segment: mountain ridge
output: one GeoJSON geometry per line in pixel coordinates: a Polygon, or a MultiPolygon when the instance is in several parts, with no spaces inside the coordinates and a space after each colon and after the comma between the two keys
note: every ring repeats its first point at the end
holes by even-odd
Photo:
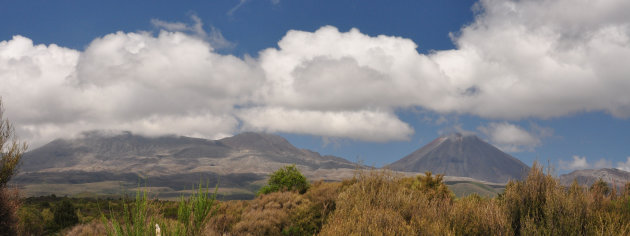
{"type": "Polygon", "coordinates": [[[398,171],[421,172],[431,171],[436,174],[442,174],[450,176],[457,176],[466,177],[498,183],[505,183],[512,179],[522,179],[530,168],[519,160],[491,145],[474,135],[463,134],[459,133],[454,133],[438,137],[426,145],[397,161],[385,167],[398,171]]]}
{"type": "Polygon", "coordinates": [[[614,168],[601,168],[599,169],[590,169],[576,170],[566,174],[561,175],[558,179],[561,185],[570,186],[574,180],[578,182],[579,185],[586,186],[590,186],[601,178],[605,182],[611,185],[615,184],[618,188],[623,187],[626,183],[630,183],[630,172],[614,168]]]}

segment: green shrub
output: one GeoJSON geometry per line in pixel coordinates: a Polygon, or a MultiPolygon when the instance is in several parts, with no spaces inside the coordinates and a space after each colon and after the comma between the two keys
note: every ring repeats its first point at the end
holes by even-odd
{"type": "Polygon", "coordinates": [[[17,212],[20,204],[18,196],[17,190],[9,190],[7,184],[12,177],[17,174],[17,170],[23,155],[27,148],[26,143],[21,143],[17,140],[13,126],[8,119],[3,118],[4,110],[2,103],[2,99],[0,97],[0,235],[14,235],[17,233],[18,223],[17,212]]]}
{"type": "Polygon", "coordinates": [[[19,211],[20,224],[19,229],[19,235],[45,235],[45,220],[42,215],[40,210],[33,207],[26,207],[22,206],[19,211]]]}
{"type": "Polygon", "coordinates": [[[272,173],[268,181],[268,185],[264,186],[259,190],[258,194],[267,194],[272,192],[285,191],[296,191],[302,194],[306,192],[309,187],[308,181],[296,167],[295,165],[290,165],[282,168],[272,173]]]}
{"type": "Polygon", "coordinates": [[[64,199],[61,203],[54,207],[53,214],[53,221],[54,225],[53,228],[55,231],[67,228],[68,227],[76,225],[79,222],[75,207],[68,199],[64,199]]]}

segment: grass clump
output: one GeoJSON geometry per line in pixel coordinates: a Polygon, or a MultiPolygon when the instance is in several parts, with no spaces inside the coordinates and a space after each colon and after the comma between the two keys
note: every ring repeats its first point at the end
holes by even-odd
{"type": "Polygon", "coordinates": [[[123,202],[123,208],[122,215],[116,216],[113,212],[110,219],[106,218],[104,214],[102,214],[101,220],[105,227],[107,235],[111,236],[113,235],[120,236],[124,235],[129,236],[138,236],[151,235],[154,230],[152,226],[155,221],[154,217],[149,214],[149,207],[148,209],[149,202],[147,199],[147,192],[139,190],[136,193],[135,201],[130,203],[123,202]]]}
{"type": "Polygon", "coordinates": [[[560,185],[556,179],[548,173],[543,173],[543,168],[535,163],[527,177],[524,181],[515,181],[508,183],[504,193],[498,197],[506,214],[513,232],[517,235],[630,235],[630,211],[622,205],[630,203],[630,198],[619,198],[615,192],[610,190],[608,185],[602,181],[598,181],[589,188],[582,187],[575,182],[568,188],[560,185]]]}
{"type": "Polygon", "coordinates": [[[126,236],[138,236],[157,235],[158,233],[162,235],[200,235],[205,225],[216,212],[218,205],[216,201],[217,186],[214,193],[210,194],[207,186],[203,189],[200,183],[197,190],[188,198],[181,197],[178,203],[177,214],[176,220],[170,219],[160,213],[160,204],[156,201],[149,201],[147,198],[147,191],[137,191],[135,201],[127,203],[123,200],[122,207],[122,214],[118,216],[114,213],[108,218],[101,212],[101,221],[107,235],[126,236]]]}
{"type": "Polygon", "coordinates": [[[175,235],[198,235],[204,227],[209,218],[215,214],[218,208],[218,205],[216,201],[216,194],[219,186],[217,185],[213,194],[209,194],[208,183],[204,192],[200,183],[197,190],[187,200],[182,196],[180,199],[177,216],[179,224],[175,235]]]}

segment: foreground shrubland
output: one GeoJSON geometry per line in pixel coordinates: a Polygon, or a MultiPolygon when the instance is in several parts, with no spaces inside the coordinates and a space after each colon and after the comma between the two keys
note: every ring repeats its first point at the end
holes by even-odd
{"type": "Polygon", "coordinates": [[[592,186],[579,186],[575,183],[569,187],[562,186],[550,175],[544,173],[542,167],[535,165],[524,181],[510,182],[503,193],[493,199],[473,195],[457,199],[442,181],[442,176],[429,173],[413,177],[405,177],[386,170],[358,171],[354,178],[338,182],[314,182],[306,185],[295,168],[286,168],[254,200],[213,202],[211,196],[183,199],[178,203],[146,200],[142,198],[122,206],[124,214],[109,214],[98,219],[86,221],[60,232],[71,235],[89,235],[100,234],[123,235],[156,235],[155,225],[160,226],[160,235],[393,235],[630,235],[630,185],[619,191],[599,181],[592,186]]]}

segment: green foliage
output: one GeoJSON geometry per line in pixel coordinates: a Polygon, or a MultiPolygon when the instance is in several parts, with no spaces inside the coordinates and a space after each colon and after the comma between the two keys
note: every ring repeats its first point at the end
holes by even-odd
{"type": "Polygon", "coordinates": [[[156,230],[159,225],[161,235],[200,235],[205,225],[215,213],[218,206],[216,202],[217,185],[213,194],[209,193],[207,186],[203,189],[200,183],[198,189],[187,199],[182,196],[178,202],[176,220],[175,222],[160,214],[158,209],[162,204],[156,201],[148,201],[147,196],[147,191],[137,191],[135,201],[127,203],[126,201],[122,201],[122,215],[115,215],[110,202],[110,211],[112,214],[109,218],[101,211],[101,222],[105,227],[106,235],[127,236],[156,235],[156,230]]]}
{"type": "Polygon", "coordinates": [[[23,155],[27,148],[27,145],[18,141],[15,136],[15,131],[12,125],[8,119],[3,118],[4,110],[1,98],[0,99],[0,188],[5,188],[8,182],[17,172],[17,168],[23,155]]]}
{"type": "Polygon", "coordinates": [[[54,222],[53,228],[55,231],[76,225],[79,222],[74,205],[68,200],[64,199],[61,203],[56,206],[53,211],[53,224],[54,222]]]}
{"type": "Polygon", "coordinates": [[[201,184],[199,184],[197,191],[192,194],[187,201],[183,196],[180,198],[177,217],[180,224],[176,232],[177,235],[199,235],[209,218],[216,214],[219,206],[216,202],[216,194],[218,190],[218,184],[215,188],[214,193],[210,195],[208,191],[208,186],[207,184],[204,192],[201,184]]]}
{"type": "Polygon", "coordinates": [[[306,192],[309,187],[308,181],[296,167],[295,165],[290,165],[282,168],[272,173],[268,181],[268,185],[264,186],[259,190],[258,194],[268,194],[272,192],[285,191],[296,191],[302,194],[306,192]]]}
{"type": "Polygon", "coordinates": [[[45,235],[45,228],[46,222],[40,210],[36,208],[30,207],[21,207],[19,211],[20,225],[20,235],[45,235]]]}
{"type": "MultiPolygon", "coordinates": [[[[101,220],[105,227],[107,234],[111,236],[114,235],[121,236],[123,235],[130,236],[153,235],[154,230],[152,226],[154,222],[152,217],[149,216],[148,211],[148,207],[147,192],[138,190],[136,194],[134,205],[123,202],[122,204],[123,208],[122,215],[116,217],[116,215],[112,213],[111,219],[107,219],[104,214],[101,214],[101,220]]],[[[111,210],[111,204],[110,206],[110,212],[111,210]]]]}
{"type": "Polygon", "coordinates": [[[0,100],[0,235],[13,235],[17,233],[17,221],[18,223],[17,212],[20,205],[17,192],[8,189],[7,184],[13,175],[14,176],[17,172],[17,168],[23,155],[27,148],[26,143],[20,144],[20,143],[15,136],[15,132],[13,127],[9,120],[3,117],[4,111],[1,97],[0,100]]]}

